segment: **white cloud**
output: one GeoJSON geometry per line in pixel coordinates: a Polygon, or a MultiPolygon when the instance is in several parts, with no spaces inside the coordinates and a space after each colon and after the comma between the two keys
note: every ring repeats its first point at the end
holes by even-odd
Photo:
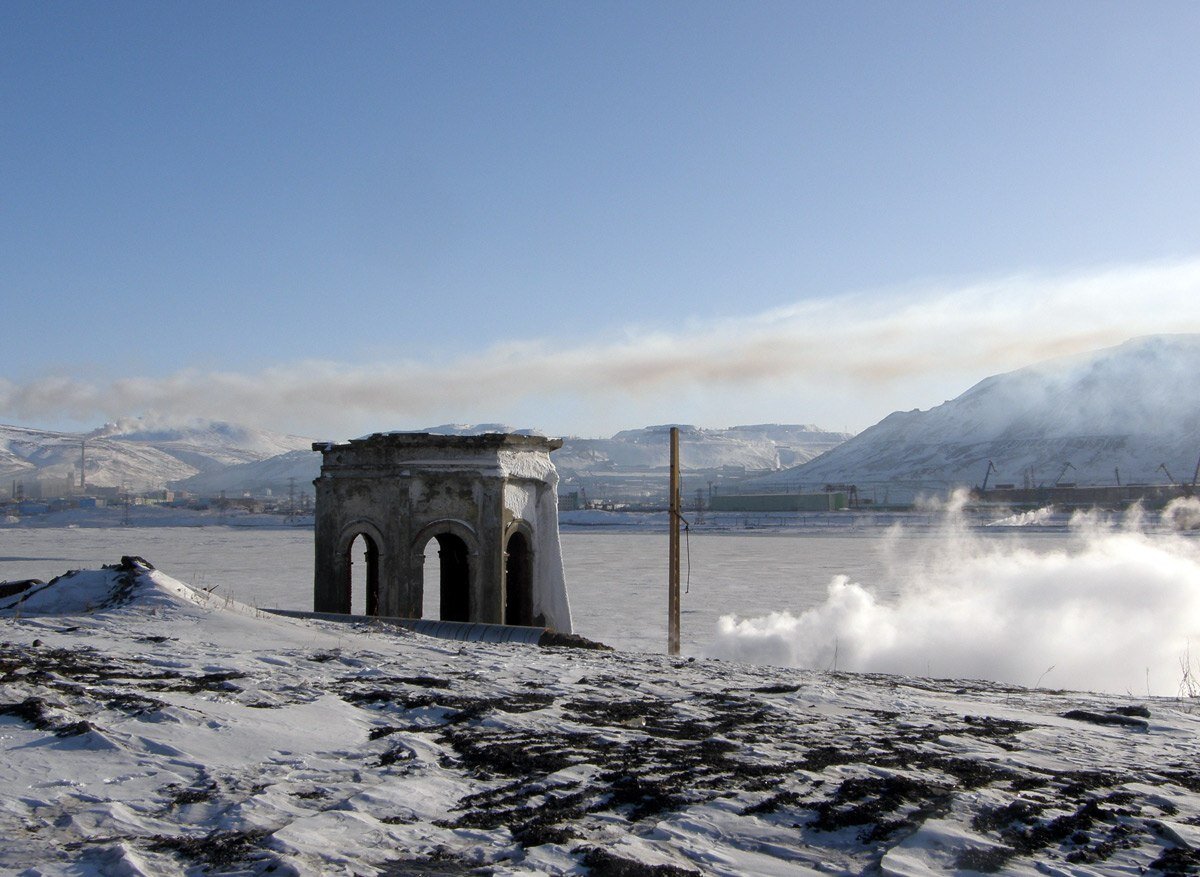
{"type": "Polygon", "coordinates": [[[133,376],[105,382],[79,377],[48,377],[19,384],[0,380],[0,414],[38,424],[66,419],[82,422],[150,411],[163,415],[216,417],[322,434],[351,434],[366,428],[411,427],[449,419],[525,421],[522,425],[600,432],[649,421],[685,420],[719,426],[746,419],[799,420],[838,429],[845,423],[860,429],[896,408],[927,407],[959,393],[984,376],[1052,357],[1111,345],[1141,334],[1200,331],[1200,259],[1119,267],[1064,276],[1023,275],[966,284],[925,284],[803,302],[782,309],[707,323],[692,323],[672,332],[628,331],[622,338],[579,345],[552,338],[512,340],[435,365],[412,361],[367,364],[308,360],[285,363],[253,373],[184,370],[165,376],[133,376]],[[587,422],[564,423],[559,411],[578,417],[587,422]]]}

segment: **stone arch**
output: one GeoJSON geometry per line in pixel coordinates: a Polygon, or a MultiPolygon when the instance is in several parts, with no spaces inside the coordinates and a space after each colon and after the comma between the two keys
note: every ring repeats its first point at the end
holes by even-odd
{"type": "Polygon", "coordinates": [[[534,561],[534,541],[532,528],[525,521],[514,521],[506,529],[504,551],[504,623],[512,625],[533,625],[534,561]]]}
{"type": "MultiPolygon", "coordinates": [[[[479,575],[479,541],[475,530],[464,521],[452,519],[433,521],[421,529],[410,548],[410,556],[415,564],[423,568],[426,547],[431,540],[437,540],[440,564],[439,591],[440,621],[469,621],[474,617],[472,613],[478,600],[477,594],[479,575]]],[[[413,578],[417,591],[412,598],[419,611],[423,601],[424,577],[422,568],[413,578]]]]}
{"type": "Polygon", "coordinates": [[[345,525],[339,537],[334,558],[338,609],[334,610],[348,614],[352,611],[353,600],[352,589],[353,546],[358,538],[362,537],[366,543],[365,608],[366,615],[380,615],[381,549],[384,543],[380,529],[371,520],[359,519],[345,525]]]}

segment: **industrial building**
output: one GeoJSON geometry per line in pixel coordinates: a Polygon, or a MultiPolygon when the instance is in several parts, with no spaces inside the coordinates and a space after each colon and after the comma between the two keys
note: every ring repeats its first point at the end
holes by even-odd
{"type": "Polygon", "coordinates": [[[739,512],[811,512],[843,510],[849,508],[849,498],[847,493],[839,491],[804,493],[715,494],[710,498],[709,507],[712,511],[739,512]]]}

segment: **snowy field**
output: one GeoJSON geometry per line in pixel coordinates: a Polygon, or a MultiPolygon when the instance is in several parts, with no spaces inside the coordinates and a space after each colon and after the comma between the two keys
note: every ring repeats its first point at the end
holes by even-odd
{"type": "Polygon", "coordinates": [[[624,653],[438,641],[377,625],[354,626],[283,619],[130,564],[65,577],[24,600],[0,600],[0,791],[0,872],[35,875],[330,874],[435,874],[752,875],[838,873],[1136,874],[1194,872],[1200,865],[1200,721],[1189,699],[1092,695],[976,682],[792,670],[624,653]]]}

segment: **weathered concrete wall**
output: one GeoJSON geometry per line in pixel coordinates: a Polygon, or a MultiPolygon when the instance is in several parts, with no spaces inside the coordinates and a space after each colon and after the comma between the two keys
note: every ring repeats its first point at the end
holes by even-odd
{"type": "Polygon", "coordinates": [[[316,480],[316,528],[314,602],[315,611],[350,612],[349,550],[357,535],[367,535],[378,551],[374,572],[378,585],[378,600],[369,606],[377,614],[416,618],[421,616],[425,547],[432,538],[459,540],[465,546],[469,615],[466,620],[501,624],[506,618],[506,548],[513,533],[521,532],[527,542],[532,563],[532,617],[527,620],[569,633],[571,626],[558,534],[557,475],[548,454],[561,445],[561,440],[515,435],[450,436],[410,433],[377,434],[347,443],[313,445],[323,456],[321,476],[316,480]]]}
{"type": "Polygon", "coordinates": [[[537,587],[538,582],[565,581],[560,542],[558,535],[558,475],[547,453],[544,458],[534,455],[524,455],[501,452],[500,461],[510,478],[506,487],[505,505],[515,517],[531,523],[537,533],[555,533],[554,539],[535,540],[534,563],[533,621],[537,624],[539,618],[571,618],[566,587],[537,587]]]}

